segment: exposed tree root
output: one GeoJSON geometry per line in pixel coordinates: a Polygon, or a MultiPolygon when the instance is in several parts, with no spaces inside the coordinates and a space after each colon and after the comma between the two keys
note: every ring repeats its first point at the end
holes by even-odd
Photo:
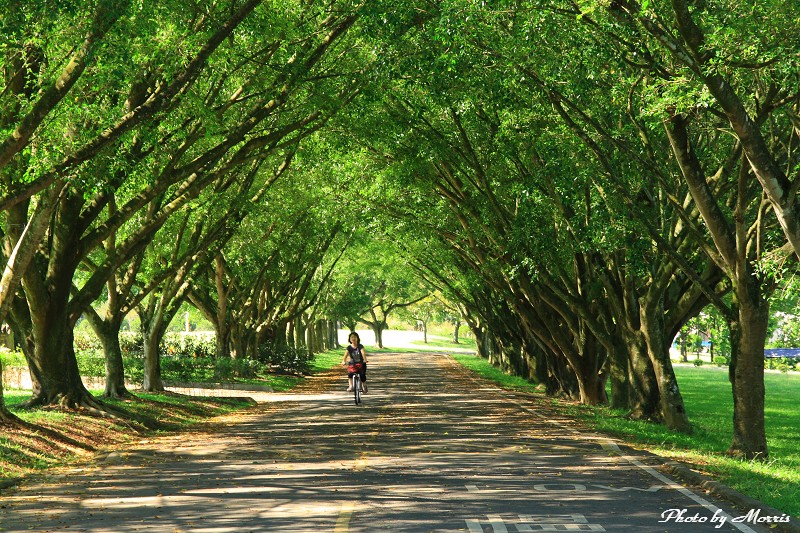
{"type": "Polygon", "coordinates": [[[649,422],[656,423],[663,423],[663,417],[658,413],[654,412],[650,412],[640,408],[635,408],[625,416],[625,419],[630,420],[649,422]]]}
{"type": "Polygon", "coordinates": [[[64,434],[46,427],[22,421],[20,428],[26,429],[36,433],[48,441],[74,448],[76,448],[87,451],[95,451],[96,449],[93,445],[80,442],[64,434]]]}
{"type": "Polygon", "coordinates": [[[742,460],[762,462],[766,461],[768,458],[768,454],[763,452],[754,452],[751,450],[744,450],[733,445],[726,450],[725,455],[737,459],[742,460]]]}
{"type": "Polygon", "coordinates": [[[137,398],[133,394],[124,387],[120,388],[115,387],[110,392],[107,388],[102,397],[105,398],[121,400],[132,400],[137,398]]]}
{"type": "Polygon", "coordinates": [[[16,409],[23,410],[27,410],[36,408],[41,407],[45,405],[43,398],[38,396],[34,396],[24,401],[17,404],[16,409]]]}
{"type": "Polygon", "coordinates": [[[23,427],[27,423],[3,407],[0,411],[0,426],[16,426],[23,427]]]}
{"type": "MultiPolygon", "coordinates": [[[[154,429],[160,427],[159,422],[149,417],[139,416],[102,402],[87,392],[71,394],[59,393],[50,398],[43,394],[35,395],[18,406],[24,409],[56,407],[64,410],[75,411],[95,417],[113,420],[139,433],[146,429],[154,429]]],[[[134,397],[129,392],[128,397],[134,397]]]]}

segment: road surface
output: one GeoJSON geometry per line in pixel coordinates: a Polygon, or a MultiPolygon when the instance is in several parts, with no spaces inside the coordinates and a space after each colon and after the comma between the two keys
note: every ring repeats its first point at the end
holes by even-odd
{"type": "Polygon", "coordinates": [[[425,354],[371,355],[369,369],[369,390],[361,407],[356,407],[339,372],[318,378],[296,394],[261,394],[259,405],[246,413],[227,416],[211,430],[154,439],[106,455],[98,463],[60,471],[58,475],[32,479],[0,494],[0,531],[179,532],[479,532],[583,531],[642,532],[768,531],[765,526],[753,524],[745,509],[735,509],[694,489],[687,489],[663,473],[657,457],[623,448],[564,419],[547,401],[500,390],[470,375],[446,356],[425,354]]]}

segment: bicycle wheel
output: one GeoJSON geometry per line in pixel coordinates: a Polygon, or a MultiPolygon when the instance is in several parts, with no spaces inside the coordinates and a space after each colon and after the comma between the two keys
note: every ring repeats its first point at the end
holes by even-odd
{"type": "Polygon", "coordinates": [[[361,377],[357,372],[353,377],[353,387],[355,403],[358,406],[361,402],[361,377]]]}

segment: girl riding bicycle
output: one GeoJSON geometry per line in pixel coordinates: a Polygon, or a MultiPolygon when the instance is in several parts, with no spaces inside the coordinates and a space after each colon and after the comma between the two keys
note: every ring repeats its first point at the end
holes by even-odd
{"type": "Polygon", "coordinates": [[[361,378],[362,388],[363,392],[367,393],[366,374],[367,360],[365,351],[363,346],[360,342],[360,336],[355,332],[351,332],[348,337],[349,344],[345,352],[342,364],[348,367],[348,375],[349,385],[348,392],[353,392],[353,377],[355,373],[359,373],[361,378]]]}

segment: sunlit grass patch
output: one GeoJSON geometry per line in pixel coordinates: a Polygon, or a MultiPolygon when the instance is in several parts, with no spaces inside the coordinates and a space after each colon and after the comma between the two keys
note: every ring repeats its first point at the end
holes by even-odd
{"type": "Polygon", "coordinates": [[[311,364],[311,370],[314,374],[334,367],[341,363],[345,349],[343,346],[340,350],[331,350],[317,354],[314,357],[311,364]]]}
{"type": "Polygon", "coordinates": [[[474,339],[468,338],[460,340],[458,344],[453,343],[451,339],[440,337],[429,336],[427,344],[422,340],[411,341],[410,344],[417,345],[424,347],[454,349],[476,349],[476,345],[474,339]]]}
{"type": "Polygon", "coordinates": [[[532,392],[537,391],[537,385],[521,377],[508,375],[498,368],[493,366],[486,360],[471,354],[451,354],[451,357],[462,365],[478,374],[491,380],[508,389],[532,392]]]}

